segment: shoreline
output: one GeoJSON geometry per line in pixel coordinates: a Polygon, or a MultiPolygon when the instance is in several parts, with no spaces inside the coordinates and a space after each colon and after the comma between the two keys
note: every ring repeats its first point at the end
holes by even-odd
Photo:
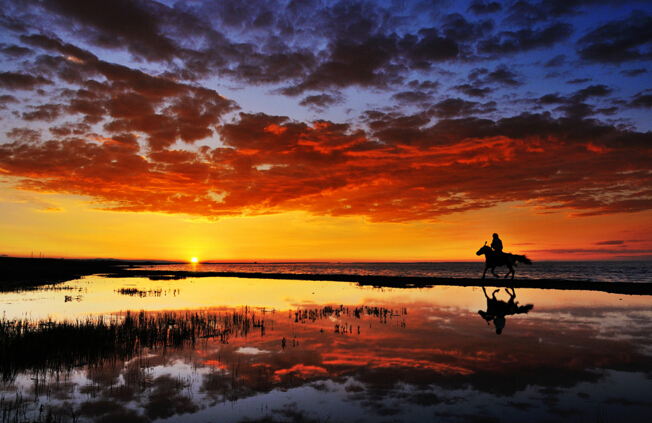
{"type": "Polygon", "coordinates": [[[91,275],[98,274],[113,278],[142,277],[153,279],[179,279],[193,277],[230,277],[254,279],[298,280],[344,282],[355,283],[361,286],[368,286],[380,288],[415,289],[442,286],[478,287],[487,286],[506,288],[521,288],[590,291],[598,291],[607,293],[629,295],[652,295],[652,284],[648,283],[586,281],[574,281],[554,279],[498,279],[426,277],[378,276],[368,275],[338,274],[296,274],[249,272],[213,272],[171,271],[142,269],[140,266],[158,264],[153,262],[133,262],[113,260],[30,259],[24,258],[0,257],[0,292],[5,292],[36,288],[68,281],[91,275]]]}

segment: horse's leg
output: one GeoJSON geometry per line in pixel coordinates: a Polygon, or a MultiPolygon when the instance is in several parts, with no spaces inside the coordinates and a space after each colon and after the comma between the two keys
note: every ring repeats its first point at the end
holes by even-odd
{"type": "Polygon", "coordinates": [[[491,268],[492,272],[492,273],[495,277],[499,278],[500,276],[495,273],[495,266],[491,268]]]}
{"type": "Polygon", "coordinates": [[[509,262],[505,263],[509,270],[505,277],[506,279],[510,274],[511,273],[512,275],[512,280],[514,277],[514,270],[512,266],[509,262]]]}
{"type": "MultiPolygon", "coordinates": [[[[485,279],[485,275],[487,270],[488,270],[488,267],[486,267],[483,273],[482,278],[483,279],[485,279]]],[[[485,294],[486,296],[486,293],[485,294]]]]}

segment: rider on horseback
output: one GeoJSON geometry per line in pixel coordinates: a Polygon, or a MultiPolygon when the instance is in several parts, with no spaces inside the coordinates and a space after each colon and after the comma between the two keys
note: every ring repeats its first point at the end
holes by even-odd
{"type": "Polygon", "coordinates": [[[510,256],[504,253],[503,252],[503,244],[499,237],[497,233],[493,233],[493,240],[491,244],[491,248],[498,254],[496,255],[502,256],[506,259],[509,260],[512,265],[516,264],[511,260],[510,256]]]}
{"type": "Polygon", "coordinates": [[[493,240],[491,244],[491,248],[496,252],[502,254],[503,246],[502,242],[499,238],[498,234],[494,232],[493,236],[493,240]]]}

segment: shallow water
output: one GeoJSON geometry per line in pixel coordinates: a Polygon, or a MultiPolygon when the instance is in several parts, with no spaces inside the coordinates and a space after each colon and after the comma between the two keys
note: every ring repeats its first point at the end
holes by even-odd
{"type": "MultiPolygon", "coordinates": [[[[125,421],[226,422],[257,421],[383,422],[404,421],[499,421],[504,422],[599,421],[647,422],[652,414],[652,297],[615,295],[597,292],[519,289],[514,292],[517,306],[534,305],[528,313],[508,315],[501,334],[477,312],[488,311],[489,304],[481,288],[439,287],[424,289],[376,289],[345,283],[226,278],[194,278],[158,281],[140,278],[115,279],[92,276],[47,290],[0,294],[0,308],[6,321],[19,320],[85,321],[91,314],[120,322],[127,312],[157,315],[165,311],[176,313],[176,327],[188,312],[230,321],[228,336],[199,338],[176,345],[134,345],[136,353],[126,356],[108,356],[97,362],[83,358],[70,368],[60,367],[58,373],[22,369],[1,388],[0,401],[6,421],[16,415],[20,421],[45,420],[47,414],[69,421],[125,421]]],[[[497,301],[508,302],[510,295],[504,290],[495,293],[497,301]]],[[[494,289],[486,288],[490,298],[494,289]]]]}
{"type": "MultiPolygon", "coordinates": [[[[146,268],[161,270],[225,272],[313,274],[340,274],[363,275],[452,278],[480,278],[484,269],[484,261],[479,262],[441,262],[407,263],[246,263],[224,264],[191,264],[150,266],[146,268]]],[[[515,270],[517,279],[556,279],[578,281],[635,282],[652,283],[652,261],[580,261],[578,262],[535,262],[531,265],[517,264],[515,270]]],[[[505,266],[496,268],[496,273],[502,276],[508,271],[505,266]]]]}

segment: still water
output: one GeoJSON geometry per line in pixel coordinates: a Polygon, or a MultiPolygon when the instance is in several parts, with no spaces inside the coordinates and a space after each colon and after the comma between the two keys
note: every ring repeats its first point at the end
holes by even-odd
{"type": "Polygon", "coordinates": [[[503,422],[592,421],[649,422],[652,415],[652,297],[615,295],[597,292],[520,289],[515,290],[448,287],[421,289],[376,289],[347,283],[224,278],[191,278],[180,280],[116,279],[91,276],[43,290],[0,294],[3,333],[2,354],[3,385],[0,393],[1,421],[39,421],[226,422],[262,421],[379,422],[410,421],[467,422],[503,422]]]}

